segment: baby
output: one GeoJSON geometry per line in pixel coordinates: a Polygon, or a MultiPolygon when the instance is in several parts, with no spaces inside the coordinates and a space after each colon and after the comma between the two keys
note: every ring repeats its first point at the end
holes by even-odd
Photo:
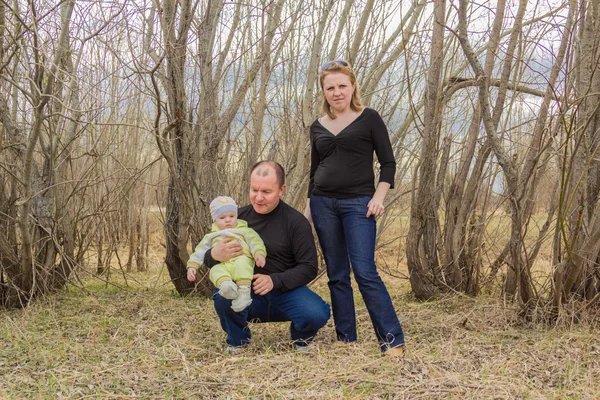
{"type": "Polygon", "coordinates": [[[251,304],[251,283],[254,272],[254,263],[261,268],[265,266],[266,248],[261,238],[253,229],[249,228],[246,221],[237,219],[237,212],[238,208],[235,202],[231,197],[219,196],[210,203],[210,211],[214,222],[210,233],[204,236],[187,263],[187,278],[191,283],[196,280],[197,269],[202,265],[206,251],[214,246],[217,242],[226,238],[232,238],[242,245],[244,254],[225,262],[217,264],[210,269],[209,279],[219,290],[219,294],[224,298],[233,300],[231,308],[236,312],[240,312],[251,304]]]}

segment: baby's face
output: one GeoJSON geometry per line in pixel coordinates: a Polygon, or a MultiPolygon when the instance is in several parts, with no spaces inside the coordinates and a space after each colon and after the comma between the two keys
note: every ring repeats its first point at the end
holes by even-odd
{"type": "Polygon", "coordinates": [[[217,227],[222,230],[222,229],[233,228],[237,225],[237,213],[233,211],[229,211],[219,214],[214,221],[217,227]]]}

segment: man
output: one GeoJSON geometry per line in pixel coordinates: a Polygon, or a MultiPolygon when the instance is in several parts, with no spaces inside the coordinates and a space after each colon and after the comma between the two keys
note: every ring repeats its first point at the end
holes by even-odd
{"type": "MultiPolygon", "coordinates": [[[[301,213],[280,200],[286,188],[284,170],[281,165],[273,161],[260,161],[252,169],[250,179],[250,205],[241,208],[238,213],[238,217],[246,221],[251,228],[258,232],[265,244],[267,252],[266,263],[263,268],[255,267],[252,285],[252,304],[240,312],[235,312],[231,307],[232,301],[224,298],[215,291],[213,298],[215,309],[219,317],[222,328],[227,334],[227,353],[240,353],[241,347],[249,342],[252,336],[247,321],[266,322],[291,321],[290,332],[296,351],[304,351],[320,329],[326,324],[330,316],[330,306],[320,297],[305,286],[317,276],[318,267],[315,243],[309,222],[301,213]]],[[[207,251],[204,261],[207,266],[211,267],[218,263],[227,261],[242,254],[241,244],[226,238],[207,251]]]]}

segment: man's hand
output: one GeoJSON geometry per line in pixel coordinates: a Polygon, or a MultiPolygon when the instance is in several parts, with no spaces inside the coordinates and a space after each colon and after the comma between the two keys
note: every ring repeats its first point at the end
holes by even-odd
{"type": "Polygon", "coordinates": [[[254,279],[252,284],[255,294],[260,295],[264,295],[270,292],[274,287],[272,279],[269,275],[261,274],[255,274],[253,277],[254,279]]]}
{"type": "Polygon", "coordinates": [[[266,262],[265,257],[263,254],[258,254],[254,257],[256,266],[261,267],[261,268],[264,267],[266,262]]]}
{"type": "Polygon", "coordinates": [[[191,268],[187,269],[187,277],[188,281],[193,282],[196,280],[197,269],[195,268],[191,268]]]}
{"type": "Polygon", "coordinates": [[[243,249],[240,243],[232,238],[225,238],[217,243],[211,250],[211,255],[214,260],[220,262],[225,262],[243,254],[243,249]]]}

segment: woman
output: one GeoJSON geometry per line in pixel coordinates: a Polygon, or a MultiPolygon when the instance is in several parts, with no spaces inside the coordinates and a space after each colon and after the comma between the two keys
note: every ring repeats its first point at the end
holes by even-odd
{"type": "Polygon", "coordinates": [[[376,111],[362,106],[355,75],[350,65],[341,59],[324,64],[320,72],[320,81],[323,97],[322,108],[325,114],[311,125],[311,164],[309,190],[305,215],[314,225],[326,261],[337,340],[344,343],[357,341],[355,309],[350,278],[350,265],[372,321],[382,352],[391,356],[403,356],[404,335],[389,294],[377,271],[374,260],[376,231],[376,218],[384,212],[384,200],[388,190],[393,184],[396,165],[386,126],[376,111]],[[376,189],[374,184],[373,153],[377,155],[380,166],[380,180],[376,189]]]}

